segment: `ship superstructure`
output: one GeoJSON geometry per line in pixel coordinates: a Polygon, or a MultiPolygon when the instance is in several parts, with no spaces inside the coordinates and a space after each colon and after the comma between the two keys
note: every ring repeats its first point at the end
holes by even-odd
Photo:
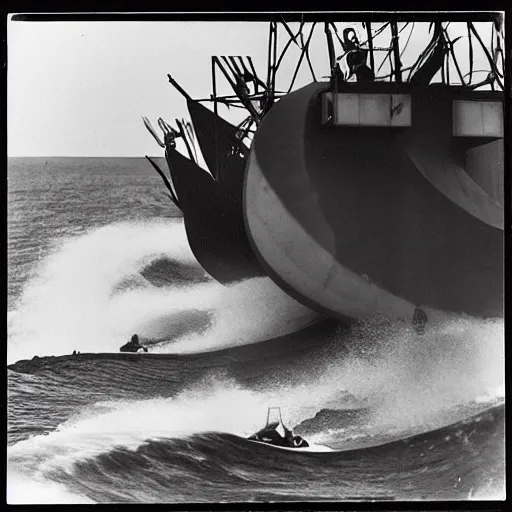
{"type": "Polygon", "coordinates": [[[186,99],[192,123],[176,119],[177,129],[159,119],[162,138],[145,118],[145,124],[165,151],[170,176],[156,166],[174,202],[182,210],[190,246],[200,264],[217,280],[224,283],[266,274],[294,298],[316,310],[338,318],[349,319],[381,314],[394,318],[411,318],[419,307],[430,319],[456,313],[488,318],[503,315],[503,179],[504,163],[503,130],[504,70],[502,17],[498,14],[477,13],[470,19],[451,22],[440,15],[424,20],[418,14],[376,22],[299,21],[298,29],[282,18],[269,21],[268,62],[266,73],[258,73],[250,56],[212,56],[212,95],[194,101],[171,75],[167,78],[186,99]],[[309,51],[314,32],[322,26],[328,67],[320,74],[309,51]],[[276,81],[284,57],[294,44],[300,52],[286,91],[276,81]],[[226,121],[218,112],[226,106],[240,109],[247,114],[237,126],[226,121]],[[294,86],[301,67],[310,71],[312,82],[301,87],[294,86]],[[476,25],[490,27],[490,40],[485,43],[476,25]],[[233,93],[219,95],[219,80],[228,83],[233,93]],[[278,53],[278,26],[288,39],[278,53]],[[176,150],[176,139],[183,140],[187,156],[176,150]],[[414,39],[416,29],[424,31],[420,46],[414,39]],[[481,55],[478,70],[475,66],[477,48],[481,55]],[[407,53],[410,44],[422,50],[407,53]],[[200,152],[208,169],[201,167],[200,152]],[[456,51],[464,44],[468,52],[456,51]]]}

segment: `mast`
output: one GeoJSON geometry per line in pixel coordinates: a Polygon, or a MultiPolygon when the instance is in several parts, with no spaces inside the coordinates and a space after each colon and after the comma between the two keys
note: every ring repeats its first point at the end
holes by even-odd
{"type": "Polygon", "coordinates": [[[397,83],[402,83],[401,70],[400,53],[399,49],[398,38],[398,32],[397,23],[394,21],[390,24],[392,36],[392,44],[394,55],[395,67],[394,71],[395,75],[395,79],[397,83]]]}
{"type": "Polygon", "coordinates": [[[277,23],[271,20],[269,30],[268,54],[267,85],[267,103],[265,109],[267,112],[274,102],[275,80],[276,71],[277,49],[277,23]]]}
{"type": "Polygon", "coordinates": [[[277,23],[272,21],[274,34],[273,47],[273,53],[272,58],[273,56],[272,67],[272,88],[271,90],[272,94],[272,98],[273,98],[275,90],[275,84],[277,68],[276,69],[277,55],[277,23]]]}
{"type": "Polygon", "coordinates": [[[370,65],[371,69],[375,76],[374,50],[373,45],[373,38],[371,30],[371,22],[369,21],[365,23],[367,35],[367,39],[369,47],[370,61],[370,65]]]}
{"type": "Polygon", "coordinates": [[[217,100],[216,77],[216,69],[215,65],[216,63],[216,59],[213,55],[211,58],[212,80],[212,88],[214,107],[214,115],[215,113],[214,122],[214,133],[216,153],[215,172],[215,178],[218,179],[219,173],[219,166],[218,133],[217,127],[218,107],[217,100]]]}
{"type": "Polygon", "coordinates": [[[324,30],[326,35],[329,58],[330,68],[331,76],[333,72],[335,67],[335,54],[333,40],[331,31],[329,27],[329,22],[325,22],[325,26],[324,30]]]}

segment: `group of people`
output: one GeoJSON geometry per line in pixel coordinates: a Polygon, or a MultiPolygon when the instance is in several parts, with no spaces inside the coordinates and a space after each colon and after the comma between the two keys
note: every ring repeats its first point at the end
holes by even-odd
{"type": "MultiPolygon", "coordinates": [[[[140,343],[138,335],[134,334],[131,338],[129,342],[119,348],[121,352],[137,352],[142,349],[143,352],[148,352],[148,349],[140,343]]],[[[80,354],[81,351],[73,350],[72,355],[80,354]]]]}
{"type": "MultiPolygon", "coordinates": [[[[129,342],[119,348],[121,352],[137,352],[141,350],[148,353],[148,349],[140,343],[138,335],[134,334],[131,338],[129,342]]],[[[73,350],[72,355],[76,355],[80,354],[80,351],[73,350]]]]}

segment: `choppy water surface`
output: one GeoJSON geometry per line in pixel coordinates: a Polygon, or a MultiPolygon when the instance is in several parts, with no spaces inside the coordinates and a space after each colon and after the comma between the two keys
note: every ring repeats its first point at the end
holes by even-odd
{"type": "Polygon", "coordinates": [[[374,322],[350,328],[322,319],[284,294],[267,278],[253,279],[225,287],[209,279],[197,265],[189,249],[179,211],[170,204],[155,173],[144,159],[9,159],[9,263],[8,362],[15,363],[8,368],[8,501],[12,503],[287,501],[340,500],[365,498],[396,499],[500,499],[504,493],[504,421],[503,320],[457,319],[418,338],[407,326],[374,322]],[[251,443],[244,438],[263,426],[268,406],[281,406],[285,423],[309,440],[313,450],[298,452],[251,443]],[[118,354],[118,348],[134,332],[151,341],[149,354],[118,354]]]}

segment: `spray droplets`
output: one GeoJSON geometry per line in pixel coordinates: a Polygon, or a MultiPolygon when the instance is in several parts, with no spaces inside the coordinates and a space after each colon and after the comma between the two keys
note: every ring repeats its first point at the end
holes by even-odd
{"type": "Polygon", "coordinates": [[[294,331],[318,316],[290,298],[267,278],[260,278],[225,286],[205,277],[189,247],[182,221],[175,219],[163,221],[113,224],[67,240],[43,261],[35,277],[26,286],[17,312],[9,317],[9,362],[38,355],[64,355],[76,350],[83,352],[116,352],[134,332],[145,338],[156,338],[159,344],[151,350],[163,352],[198,352],[238,344],[250,343],[294,331]],[[166,280],[164,275],[173,265],[178,270],[166,280]]]}

